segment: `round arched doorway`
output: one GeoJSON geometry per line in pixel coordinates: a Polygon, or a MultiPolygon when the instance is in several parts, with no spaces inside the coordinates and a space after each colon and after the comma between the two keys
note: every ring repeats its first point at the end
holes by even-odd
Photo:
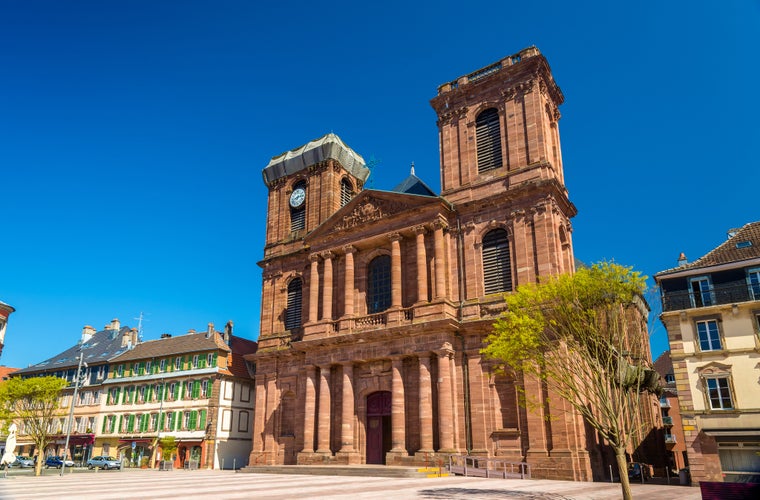
{"type": "Polygon", "coordinates": [[[366,449],[366,464],[385,464],[386,453],[391,449],[391,391],[378,391],[367,396],[366,449]]]}

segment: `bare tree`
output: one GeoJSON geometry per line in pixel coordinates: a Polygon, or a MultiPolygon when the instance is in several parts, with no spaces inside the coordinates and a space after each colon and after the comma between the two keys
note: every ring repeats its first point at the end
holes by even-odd
{"type": "MultiPolygon", "coordinates": [[[[647,307],[641,296],[645,289],[645,278],[630,268],[611,263],[601,263],[588,268],[579,269],[575,274],[552,277],[542,283],[520,286],[515,293],[506,296],[508,310],[496,323],[483,351],[489,357],[502,362],[505,370],[540,379],[555,394],[568,402],[614,450],[620,475],[623,497],[630,500],[631,492],[627,474],[626,449],[649,423],[641,414],[642,393],[658,391],[656,372],[650,369],[651,361],[647,333],[647,307]]],[[[531,394],[525,394],[524,403],[531,405],[531,394]]]]}

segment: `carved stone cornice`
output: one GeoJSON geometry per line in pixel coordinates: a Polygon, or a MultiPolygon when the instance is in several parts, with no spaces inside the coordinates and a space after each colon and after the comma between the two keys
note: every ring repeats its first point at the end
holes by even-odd
{"type": "Polygon", "coordinates": [[[401,234],[397,232],[392,232],[387,235],[388,240],[391,242],[397,241],[401,241],[403,238],[401,234]]]}
{"type": "Polygon", "coordinates": [[[417,225],[412,228],[413,232],[415,235],[422,234],[424,235],[427,231],[426,227],[423,225],[417,225]]]}
{"type": "Polygon", "coordinates": [[[344,254],[352,254],[357,252],[358,250],[355,246],[351,245],[346,245],[342,247],[342,250],[344,254]]]}
{"type": "Polygon", "coordinates": [[[319,262],[320,258],[320,255],[317,253],[313,253],[309,255],[309,261],[312,262],[319,262]]]}
{"type": "Polygon", "coordinates": [[[335,257],[335,253],[331,251],[327,250],[327,251],[320,252],[319,255],[323,260],[331,260],[335,257]]]}
{"type": "Polygon", "coordinates": [[[403,204],[394,201],[382,200],[370,195],[368,196],[348,214],[344,216],[334,227],[335,230],[342,230],[365,224],[371,222],[381,220],[402,211],[406,208],[403,204]]]}

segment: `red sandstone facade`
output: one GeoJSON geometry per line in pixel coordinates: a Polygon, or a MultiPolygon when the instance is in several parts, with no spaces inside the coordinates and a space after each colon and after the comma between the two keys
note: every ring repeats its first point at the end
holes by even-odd
{"type": "Polygon", "coordinates": [[[253,446],[249,464],[424,464],[452,453],[507,457],[531,463],[534,476],[583,480],[603,477],[606,466],[599,445],[570,405],[549,395],[539,382],[498,376],[479,352],[492,324],[503,308],[502,292],[547,275],[574,271],[570,218],[577,214],[565,188],[558,126],[563,96],[544,57],[534,47],[442,86],[431,103],[438,116],[441,160],[441,196],[411,190],[387,191],[362,190],[368,173],[361,158],[332,134],[272,160],[263,175],[269,188],[267,223],[259,349],[250,359],[256,362],[256,396],[253,446]],[[378,307],[377,287],[385,286],[372,268],[378,257],[389,259],[388,304],[378,307]],[[519,386],[543,399],[542,408],[527,410],[518,405],[519,386]],[[494,250],[489,235],[506,235],[506,244],[494,250]],[[487,282],[498,274],[497,292],[487,282]]]}

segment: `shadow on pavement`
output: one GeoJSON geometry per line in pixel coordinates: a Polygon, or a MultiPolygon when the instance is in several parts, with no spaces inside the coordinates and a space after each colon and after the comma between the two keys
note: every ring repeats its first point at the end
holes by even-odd
{"type": "Polygon", "coordinates": [[[419,496],[423,498],[452,499],[466,498],[469,500],[481,498],[504,498],[508,499],[511,498],[525,500],[569,500],[569,497],[550,493],[540,492],[532,492],[516,490],[494,489],[443,488],[435,488],[433,489],[426,489],[419,492],[419,496]]]}

